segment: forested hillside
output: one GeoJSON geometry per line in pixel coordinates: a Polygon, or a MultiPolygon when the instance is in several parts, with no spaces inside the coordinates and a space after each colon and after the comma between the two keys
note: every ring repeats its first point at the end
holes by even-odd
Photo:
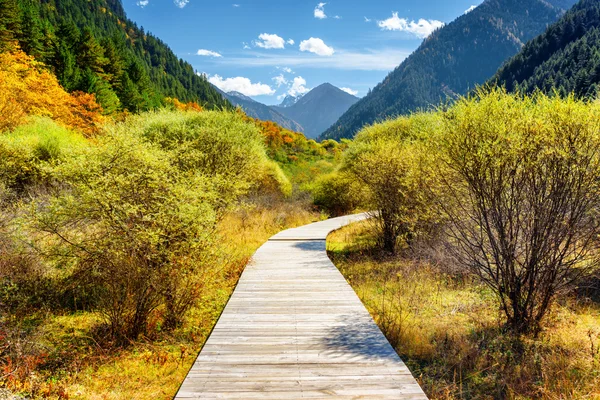
{"type": "Polygon", "coordinates": [[[544,33],[531,41],[512,59],[498,71],[492,82],[504,85],[509,91],[520,90],[530,93],[538,89],[548,93],[556,90],[563,96],[569,93],[574,93],[578,97],[595,97],[598,92],[598,85],[600,81],[600,0],[582,0],[562,18],[544,33]]]}
{"type": "Polygon", "coordinates": [[[407,114],[420,109],[425,109],[449,99],[453,99],[489,79],[506,60],[516,54],[526,42],[545,31],[548,26],[560,18],[568,6],[574,4],[576,0],[486,0],[477,8],[435,32],[423,42],[421,46],[397,68],[392,72],[364,98],[348,110],[321,138],[350,138],[365,125],[391,116],[407,114]]]}
{"type": "Polygon", "coordinates": [[[66,0],[0,0],[0,51],[17,46],[49,67],[66,90],[93,93],[106,114],[119,110],[137,112],[152,109],[161,105],[166,97],[176,98],[185,102],[195,101],[206,108],[225,107],[230,106],[202,76],[198,76],[190,64],[180,59],[159,39],[147,33],[127,18],[119,0],[92,0],[88,1],[66,0]]]}

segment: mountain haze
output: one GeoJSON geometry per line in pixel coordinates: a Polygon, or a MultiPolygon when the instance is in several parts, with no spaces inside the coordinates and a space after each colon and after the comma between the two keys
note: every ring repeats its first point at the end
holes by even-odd
{"type": "Polygon", "coordinates": [[[297,122],[303,127],[303,133],[310,138],[315,138],[322,132],[336,122],[340,116],[360,99],[355,96],[351,95],[328,83],[324,83],[304,95],[293,104],[287,107],[276,106],[272,107],[276,111],[297,122]]]}
{"type": "Polygon", "coordinates": [[[353,137],[363,126],[391,116],[407,114],[420,109],[426,109],[465,93],[476,85],[486,82],[506,60],[515,55],[527,41],[545,31],[548,26],[558,20],[576,0],[486,0],[480,6],[430,35],[414,53],[392,72],[364,98],[354,105],[330,128],[321,135],[321,139],[332,138],[336,139],[353,137]]]}
{"type": "Polygon", "coordinates": [[[530,93],[538,89],[548,93],[558,90],[561,95],[572,93],[581,98],[592,98],[597,96],[600,82],[600,0],[582,0],[545,32],[525,45],[521,52],[514,57],[499,70],[491,82],[505,86],[509,91],[520,90],[530,93]]]}

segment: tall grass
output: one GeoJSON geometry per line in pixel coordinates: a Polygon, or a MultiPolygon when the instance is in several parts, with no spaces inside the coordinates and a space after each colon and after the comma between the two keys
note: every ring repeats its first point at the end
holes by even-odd
{"type": "Polygon", "coordinates": [[[349,226],[331,235],[328,240],[329,255],[351,284],[389,340],[428,394],[433,399],[600,399],[600,303],[576,297],[562,297],[554,307],[551,318],[545,323],[543,332],[536,338],[525,336],[516,337],[501,328],[502,316],[492,292],[473,278],[433,264],[414,254],[405,252],[397,257],[391,257],[375,249],[376,242],[369,225],[364,223],[349,226]]]}

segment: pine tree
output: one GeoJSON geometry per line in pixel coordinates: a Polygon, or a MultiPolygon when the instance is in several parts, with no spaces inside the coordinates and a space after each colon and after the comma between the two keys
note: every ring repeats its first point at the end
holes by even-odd
{"type": "Polygon", "coordinates": [[[108,61],[104,55],[104,50],[94,37],[91,29],[85,28],[82,34],[78,48],[77,56],[78,64],[82,69],[89,68],[96,73],[100,74],[104,74],[104,66],[108,65],[108,61]]]}
{"type": "Polygon", "coordinates": [[[2,51],[13,48],[15,42],[21,34],[21,21],[19,5],[18,5],[17,0],[0,0],[0,51],[2,51]]]}
{"type": "Polygon", "coordinates": [[[18,38],[21,49],[37,59],[42,59],[44,55],[43,38],[42,25],[37,7],[30,1],[21,1],[21,31],[18,38]]]}

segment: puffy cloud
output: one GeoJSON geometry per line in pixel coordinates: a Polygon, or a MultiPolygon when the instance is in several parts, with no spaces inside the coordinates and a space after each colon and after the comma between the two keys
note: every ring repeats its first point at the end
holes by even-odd
{"type": "Polygon", "coordinates": [[[350,88],[345,87],[341,87],[343,88],[339,88],[343,91],[354,96],[356,96],[358,93],[359,92],[350,88]]]}
{"type": "Polygon", "coordinates": [[[184,8],[189,2],[189,0],[174,0],[175,5],[180,8],[184,8]]]}
{"type": "Polygon", "coordinates": [[[314,12],[314,17],[318,19],[323,19],[327,18],[327,15],[325,14],[324,7],[327,3],[320,3],[315,7],[314,12]]]}
{"type": "Polygon", "coordinates": [[[310,89],[305,86],[306,84],[306,80],[300,76],[296,77],[295,76],[289,88],[289,89],[287,93],[292,96],[296,96],[304,94],[310,91],[312,89],[310,89]]]}
{"type": "Polygon", "coordinates": [[[476,9],[478,7],[475,5],[473,5],[470,7],[466,10],[465,10],[464,14],[467,14],[476,9]]]}
{"type": "Polygon", "coordinates": [[[337,19],[339,19],[337,20],[342,19],[342,17],[338,15],[336,15],[332,18],[337,19]]]}
{"type": "Polygon", "coordinates": [[[137,5],[142,8],[143,8],[149,4],[149,0],[140,0],[136,2],[136,6],[137,5]]]}
{"type": "Polygon", "coordinates": [[[292,74],[293,72],[294,71],[290,68],[288,67],[284,67],[280,69],[283,70],[285,72],[289,74],[292,74]]]}
{"type": "Polygon", "coordinates": [[[212,51],[204,49],[200,49],[197,51],[197,55],[202,56],[214,57],[218,58],[223,56],[217,52],[212,51]]]}
{"type": "Polygon", "coordinates": [[[236,91],[247,96],[274,95],[275,91],[268,85],[260,83],[252,83],[250,79],[245,77],[234,77],[225,79],[218,75],[208,77],[209,82],[226,92],[236,91]]]}
{"type": "Polygon", "coordinates": [[[332,56],[335,52],[333,48],[326,45],[321,38],[315,38],[311,37],[310,39],[302,41],[300,44],[300,51],[306,51],[311,52],[321,56],[332,56]]]}
{"type": "Polygon", "coordinates": [[[286,43],[290,45],[294,45],[295,43],[296,42],[292,39],[289,39],[286,43]]]}
{"type": "Polygon", "coordinates": [[[391,18],[382,21],[378,21],[378,26],[383,30],[387,30],[408,32],[422,38],[429,36],[432,32],[445,25],[442,21],[419,19],[418,22],[408,20],[403,18],[399,18],[397,12],[394,12],[391,18]]]}
{"type": "Polygon", "coordinates": [[[285,40],[281,37],[275,34],[270,34],[264,33],[259,35],[259,41],[254,42],[257,47],[268,49],[281,49],[285,48],[285,40]]]}
{"type": "Polygon", "coordinates": [[[277,87],[281,87],[282,85],[286,85],[288,82],[286,78],[285,78],[283,74],[281,74],[271,79],[276,82],[277,87]]]}

